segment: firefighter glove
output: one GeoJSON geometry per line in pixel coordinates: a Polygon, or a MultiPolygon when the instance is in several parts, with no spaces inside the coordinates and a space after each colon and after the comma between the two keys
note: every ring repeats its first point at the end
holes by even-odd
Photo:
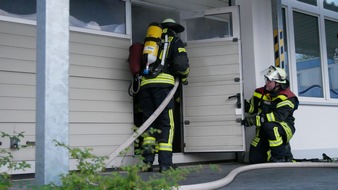
{"type": "Polygon", "coordinates": [[[248,117],[244,118],[241,122],[241,124],[245,126],[245,127],[249,127],[255,125],[256,123],[256,117],[248,117]]]}

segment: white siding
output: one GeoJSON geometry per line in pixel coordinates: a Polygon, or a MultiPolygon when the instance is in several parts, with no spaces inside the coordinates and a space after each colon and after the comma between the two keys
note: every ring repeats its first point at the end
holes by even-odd
{"type": "MultiPolygon", "coordinates": [[[[132,131],[133,116],[132,111],[132,99],[127,92],[131,76],[128,69],[127,59],[129,54],[130,39],[75,32],[70,32],[70,39],[70,145],[74,147],[88,147],[93,148],[95,154],[100,156],[108,155],[128,138],[132,131]]],[[[23,24],[0,21],[0,131],[12,134],[25,131],[21,144],[25,144],[28,141],[35,141],[35,127],[36,67],[36,26],[23,24]]],[[[13,152],[15,160],[35,160],[34,148],[28,148],[13,152]]],[[[9,139],[1,139],[2,144],[0,148],[9,149],[9,139]]]]}

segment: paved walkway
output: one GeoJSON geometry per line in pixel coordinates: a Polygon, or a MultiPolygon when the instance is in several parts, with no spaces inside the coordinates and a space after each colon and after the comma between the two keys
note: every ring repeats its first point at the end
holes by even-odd
{"type": "MultiPolygon", "coordinates": [[[[304,190],[338,190],[338,167],[335,168],[270,168],[245,171],[240,173],[226,186],[219,188],[221,190],[304,190]]],[[[198,170],[198,172],[192,172],[187,175],[186,179],[181,181],[179,185],[188,185],[212,182],[216,180],[224,179],[231,171],[242,166],[250,166],[238,163],[216,163],[218,164],[202,165],[202,169],[198,170]]],[[[162,176],[155,167],[154,172],[141,172],[142,177],[147,178],[154,175],[162,176]]],[[[25,190],[28,188],[23,188],[17,181],[12,190],[25,190]]],[[[32,184],[35,179],[27,179],[20,182],[24,184],[32,184]]],[[[180,168],[189,167],[197,167],[195,166],[180,166],[180,168]]]]}

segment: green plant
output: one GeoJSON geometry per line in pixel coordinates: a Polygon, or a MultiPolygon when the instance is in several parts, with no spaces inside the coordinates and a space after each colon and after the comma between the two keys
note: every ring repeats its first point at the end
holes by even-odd
{"type": "Polygon", "coordinates": [[[69,146],[62,143],[56,142],[57,147],[58,146],[64,147],[68,149],[72,157],[78,160],[77,171],[72,171],[67,174],[61,176],[62,186],[58,186],[51,184],[41,188],[44,189],[80,190],[123,190],[127,189],[160,190],[172,189],[172,187],[177,187],[179,181],[184,179],[186,175],[197,168],[186,168],[166,171],[161,174],[154,174],[145,180],[139,173],[143,171],[148,167],[142,161],[141,155],[139,161],[135,165],[121,167],[119,171],[113,171],[110,175],[102,173],[105,169],[105,162],[106,157],[100,157],[96,156],[91,153],[92,150],[88,148],[78,149],[80,148],[70,148],[69,146]]]}
{"type": "MultiPolygon", "coordinates": [[[[5,149],[1,149],[0,152],[0,167],[4,167],[8,169],[6,170],[8,171],[0,172],[0,189],[8,189],[13,186],[11,179],[11,175],[7,172],[11,171],[20,170],[24,170],[28,168],[31,168],[31,165],[24,161],[18,162],[13,161],[13,156],[11,152],[5,149]]],[[[17,147],[16,145],[15,150],[19,150],[19,149],[27,147],[26,145],[19,145],[20,139],[24,137],[23,132],[19,133],[16,135],[10,135],[6,133],[0,131],[2,139],[3,138],[7,137],[11,140],[15,140],[15,142],[18,142],[17,147]]]]}

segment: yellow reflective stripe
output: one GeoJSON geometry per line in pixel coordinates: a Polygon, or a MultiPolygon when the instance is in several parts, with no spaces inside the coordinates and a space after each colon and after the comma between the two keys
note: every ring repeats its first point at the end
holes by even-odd
{"type": "MultiPolygon", "coordinates": [[[[260,99],[262,98],[262,94],[255,91],[253,95],[254,96],[260,99]]],[[[263,98],[263,100],[269,100],[268,96],[264,95],[263,98]]]]}
{"type": "Polygon", "coordinates": [[[256,137],[252,140],[251,145],[255,147],[258,145],[258,144],[260,140],[260,138],[258,137],[256,137]]]}
{"type": "Polygon", "coordinates": [[[272,98],[272,102],[273,101],[277,99],[279,99],[283,101],[288,99],[288,97],[282,94],[280,95],[279,95],[276,97],[272,98]]]}
{"type": "Polygon", "coordinates": [[[187,75],[190,71],[190,68],[187,68],[187,70],[179,72],[179,73],[183,75],[187,75]]]}
{"type": "Polygon", "coordinates": [[[289,142],[293,135],[291,128],[290,128],[286,122],[280,122],[280,123],[285,131],[286,133],[287,138],[287,142],[289,142]]]}
{"type": "Polygon", "coordinates": [[[250,107],[248,113],[253,113],[254,111],[254,105],[253,107],[254,103],[253,97],[250,101],[250,107]]]}
{"type": "Polygon", "coordinates": [[[182,52],[186,52],[186,49],[184,48],[178,48],[178,52],[181,53],[182,52]]]}
{"type": "Polygon", "coordinates": [[[159,150],[162,151],[172,151],[172,144],[168,143],[159,143],[159,150]]]}
{"type": "Polygon", "coordinates": [[[260,99],[262,96],[262,94],[257,92],[254,92],[253,96],[254,96],[260,99]]]}
{"type": "Polygon", "coordinates": [[[283,143],[282,137],[280,135],[278,131],[278,127],[274,127],[273,129],[275,138],[277,139],[273,140],[269,140],[269,146],[272,147],[276,147],[282,145],[283,143]]]}
{"type": "Polygon", "coordinates": [[[288,106],[294,109],[294,105],[290,100],[286,100],[284,101],[283,101],[277,104],[276,107],[277,108],[283,107],[284,106],[288,106]]]}
{"type": "Polygon", "coordinates": [[[155,144],[156,143],[156,139],[153,137],[145,137],[143,141],[143,145],[155,144]]]}
{"type": "Polygon", "coordinates": [[[168,142],[170,144],[172,144],[173,140],[174,132],[174,122],[173,109],[169,109],[168,114],[169,114],[170,122],[170,128],[168,142]]]}
{"type": "Polygon", "coordinates": [[[165,73],[160,73],[157,77],[153,78],[148,78],[142,77],[141,86],[143,86],[149,84],[159,84],[157,83],[166,84],[170,84],[174,85],[174,77],[172,75],[165,73]]]}
{"type": "Polygon", "coordinates": [[[268,162],[271,158],[271,150],[268,150],[267,153],[267,160],[268,162]]]}
{"type": "Polygon", "coordinates": [[[274,113],[272,112],[267,114],[266,113],[266,117],[269,122],[273,121],[277,121],[275,119],[274,113]]]}
{"type": "Polygon", "coordinates": [[[260,127],[261,125],[260,116],[258,114],[256,117],[256,126],[260,127]]]}

